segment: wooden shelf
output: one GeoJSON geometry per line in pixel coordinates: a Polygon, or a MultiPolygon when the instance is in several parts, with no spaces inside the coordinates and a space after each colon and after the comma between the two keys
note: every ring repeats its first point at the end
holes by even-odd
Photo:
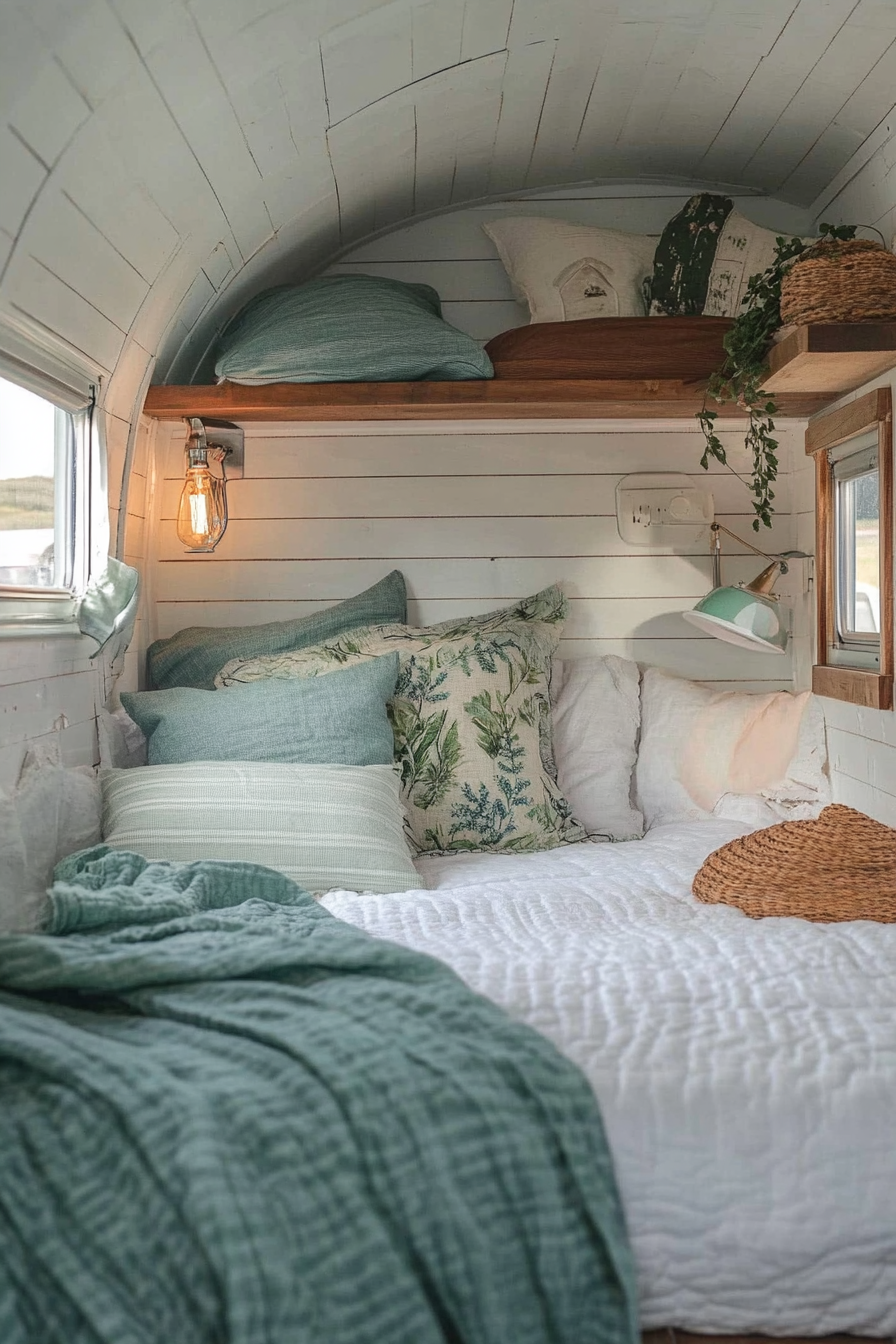
{"type": "MultiPolygon", "coordinates": [[[[703,386],[679,380],[624,379],[620,380],[519,380],[506,378],[487,381],[390,383],[276,384],[254,387],[233,384],[181,386],[157,385],[148,390],[143,414],[163,421],[188,416],[239,421],[472,420],[478,419],[691,418],[703,405],[703,386]]],[[[780,414],[804,417],[821,409],[831,398],[827,395],[792,393],[779,397],[780,414]]],[[[724,407],[722,414],[738,416],[737,408],[724,407]]]]}
{"type": "MultiPolygon", "coordinates": [[[[542,325],[504,334],[491,343],[498,375],[494,380],[445,382],[271,384],[255,387],[233,384],[150,387],[143,413],[163,421],[189,416],[237,421],[310,421],[405,420],[690,418],[701,408],[708,372],[718,364],[727,319],[641,319],[542,325]],[[566,366],[579,374],[586,365],[601,375],[595,378],[547,376],[566,366]],[[659,338],[668,346],[662,356],[656,352],[659,338]],[[634,377],[648,369],[664,376],[634,377]]],[[[771,372],[765,386],[775,397],[781,417],[807,417],[824,408],[830,401],[896,365],[896,322],[801,326],[771,349],[771,372]]],[[[737,407],[721,406],[720,415],[739,417],[737,407]]]]}
{"type": "Polygon", "coordinates": [[[825,394],[830,401],[896,366],[896,322],[874,323],[819,324],[799,327],[772,348],[769,358],[770,375],[765,382],[765,389],[778,395],[811,391],[825,394]]]}

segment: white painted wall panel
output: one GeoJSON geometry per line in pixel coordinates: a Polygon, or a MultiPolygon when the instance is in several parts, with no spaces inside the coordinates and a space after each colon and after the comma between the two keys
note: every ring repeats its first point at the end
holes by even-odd
{"type": "MultiPolygon", "coordinates": [[[[247,427],[246,479],[232,483],[229,494],[231,522],[217,550],[210,556],[185,556],[174,532],[174,513],[182,479],[183,437],[177,429],[159,447],[160,482],[153,515],[159,550],[151,571],[156,633],[167,636],[185,625],[248,624],[298,615],[359,591],[395,566],[405,573],[412,601],[411,620],[427,622],[502,605],[559,579],[572,601],[563,649],[569,657],[609,651],[713,681],[781,684],[790,678],[789,661],[749,654],[700,635],[680,617],[711,586],[708,544],[639,550],[619,540],[615,517],[615,486],[624,473],[661,467],[699,474],[700,435],[680,426],[671,434],[630,425],[587,432],[493,425],[489,432],[428,434],[413,426],[396,436],[386,427],[330,427],[326,435],[315,436],[313,427],[247,427]]],[[[748,493],[739,481],[720,469],[710,476],[724,522],[752,538],[748,493]]],[[[777,550],[792,546],[788,475],[783,471],[779,498],[784,507],[766,543],[777,550]]],[[[724,574],[731,581],[753,577],[758,562],[732,542],[724,574]]],[[[791,444],[801,445],[801,427],[783,430],[787,466],[791,444]]],[[[735,464],[743,459],[742,443],[736,433],[725,432],[735,464]]]]}
{"type": "MultiPolygon", "coordinates": [[[[698,181],[739,180],[716,146],[773,69],[775,103],[760,126],[743,117],[738,146],[760,191],[787,171],[789,207],[758,197],[737,200],[745,214],[781,231],[807,232],[806,206],[886,105],[896,24],[891,6],[862,0],[832,39],[829,76],[809,84],[830,29],[840,21],[840,0],[694,0],[621,2],[408,0],[159,0],[10,1],[0,12],[0,313],[104,378],[100,397],[114,420],[111,511],[123,553],[139,560],[153,544],[153,463],[137,470],[139,402],[147,374],[184,381],[199,369],[209,377],[208,351],[217,330],[258,287],[314,273],[348,243],[430,210],[559,183],[562,188],[534,202],[512,200],[422,223],[370,241],[350,262],[379,267],[410,263],[444,290],[446,317],[482,341],[523,321],[479,226],[490,213],[552,213],[609,227],[656,233],[698,181]],[[649,175],[681,183],[657,188],[609,184],[649,175]],[[567,186],[598,174],[604,183],[592,191],[567,186]],[[474,267],[443,268],[464,258],[474,267]]],[[[521,564],[541,564],[535,544],[555,559],[565,515],[559,511],[533,523],[529,549],[511,527],[528,519],[496,519],[495,538],[521,564]]],[[[884,141],[857,188],[892,233],[892,196],[886,180],[896,157],[884,141]]],[[[474,599],[488,588],[467,575],[463,589],[425,600],[474,599]]],[[[331,532],[323,551],[345,564],[345,532],[331,532]]],[[[589,474],[561,452],[556,432],[557,474],[589,474]]],[[[655,565],[657,591],[639,581],[639,601],[669,595],[655,565]]],[[[79,726],[65,730],[70,750],[89,749],[79,726]]],[[[346,510],[348,485],[333,486],[331,507],[346,510]]],[[[495,468],[523,478],[529,456],[495,468]]],[[[618,461],[617,435],[600,440],[608,461],[618,461]]],[[[641,461],[654,464],[657,441],[643,438],[641,461]]],[[[262,519],[236,521],[229,544],[262,519]]],[[[0,770],[16,754],[0,735],[0,770]]],[[[622,558],[609,553],[583,557],[609,566],[622,558]]],[[[469,487],[453,483],[451,509],[469,487]]]]}
{"type": "MultiPolygon", "coordinates": [[[[837,800],[862,810],[888,825],[896,826],[896,713],[862,709],[832,700],[823,701],[831,739],[835,795],[837,800]]],[[[823,193],[817,205],[819,216],[837,223],[875,223],[890,244],[896,227],[896,123],[890,117],[879,129],[876,148],[870,155],[860,154],[849,164],[831,191],[823,193]]],[[[799,512],[796,521],[807,537],[815,515],[803,512],[809,486],[798,483],[796,490],[799,512]]],[[[884,376],[843,399],[844,404],[875,386],[890,385],[896,398],[896,373],[884,376]]],[[[888,7],[864,7],[863,12],[869,24],[886,19],[888,7]]],[[[882,45],[880,49],[889,61],[891,53],[882,45]]]]}

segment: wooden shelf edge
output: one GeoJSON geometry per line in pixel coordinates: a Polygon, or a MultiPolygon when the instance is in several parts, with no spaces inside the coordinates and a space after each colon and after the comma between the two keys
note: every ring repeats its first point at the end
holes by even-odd
{"type": "MultiPolygon", "coordinates": [[[[142,413],[159,420],[176,420],[186,416],[244,421],[299,421],[515,419],[648,418],[688,419],[703,407],[704,385],[672,380],[497,379],[459,382],[270,384],[253,387],[227,383],[215,385],[153,385],[148,391],[142,413]]],[[[829,396],[801,393],[779,397],[779,414],[803,419],[826,406],[829,396]]],[[[741,416],[736,407],[723,407],[724,417],[741,416]]]]}
{"type": "MultiPolygon", "coordinates": [[[[593,359],[614,374],[623,355],[629,354],[626,376],[594,379],[513,376],[455,382],[271,384],[253,387],[229,383],[188,386],[158,385],[149,388],[143,410],[148,417],[169,420],[191,415],[242,421],[298,421],[519,419],[646,418],[688,419],[701,409],[704,399],[706,362],[693,358],[695,376],[688,378],[632,378],[650,359],[649,341],[660,329],[657,319],[618,319],[622,325],[612,331],[620,340],[609,353],[597,347],[593,359]]],[[[896,365],[896,322],[877,323],[821,324],[799,327],[771,349],[766,389],[775,397],[781,417],[806,418],[823,409],[837,397],[896,365]]],[[[724,405],[720,414],[743,418],[737,407],[724,405]]],[[[580,342],[579,363],[589,363],[587,343],[580,342]]],[[[550,366],[541,361],[538,371],[550,366]]]]}
{"type": "Polygon", "coordinates": [[[798,327],[769,351],[769,375],[763,384],[766,390],[778,397],[785,393],[813,391],[826,394],[830,400],[852,390],[896,366],[896,322],[858,322],[831,324],[815,324],[798,327]]]}
{"type": "Polygon", "coordinates": [[[816,664],[812,670],[812,689],[814,694],[840,700],[866,708],[882,710],[893,710],[893,679],[891,675],[855,669],[816,664]]]}

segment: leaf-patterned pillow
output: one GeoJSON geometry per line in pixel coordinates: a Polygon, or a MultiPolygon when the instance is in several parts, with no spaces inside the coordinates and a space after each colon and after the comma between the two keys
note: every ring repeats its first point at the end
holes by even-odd
{"type": "Polygon", "coordinates": [[[509,608],[419,629],[398,625],[364,626],[307,649],[228,663],[215,678],[219,687],[260,679],[316,676],[397,649],[400,656],[399,678],[390,710],[411,838],[419,853],[478,850],[517,852],[546,849],[587,838],[558,787],[551,743],[550,666],[567,610],[563,594],[554,586],[509,608]]]}

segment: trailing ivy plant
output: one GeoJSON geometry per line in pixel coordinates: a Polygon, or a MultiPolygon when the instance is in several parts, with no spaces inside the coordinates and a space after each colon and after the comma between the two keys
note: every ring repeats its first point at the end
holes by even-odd
{"type": "MultiPolygon", "coordinates": [[[[762,384],[768,372],[767,356],[774,334],[781,324],[780,302],[782,281],[795,259],[812,246],[797,238],[777,237],[775,260],[765,271],[750,278],[743,302],[744,307],[724,339],[725,361],[709,380],[707,395],[720,404],[735,403],[749,413],[749,424],[745,441],[752,454],[752,477],[750,487],[755,515],[752,527],[758,532],[761,524],[770,528],[775,495],[773,487],[778,471],[778,442],[773,436],[777,407],[771,395],[763,391],[762,384]]],[[[707,470],[710,457],[727,466],[726,452],[713,427],[719,412],[708,410],[705,398],[703,407],[696,417],[705,438],[705,448],[700,465],[707,470]]],[[[855,236],[856,226],[836,226],[824,223],[820,227],[821,238],[849,240],[855,236]]]]}

